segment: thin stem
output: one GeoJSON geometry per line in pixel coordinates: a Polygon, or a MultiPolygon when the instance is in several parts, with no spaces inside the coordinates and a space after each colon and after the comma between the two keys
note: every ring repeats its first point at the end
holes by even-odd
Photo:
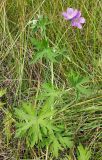
{"type": "Polygon", "coordinates": [[[48,158],[48,147],[47,145],[46,152],[46,159],[45,160],[49,159],[48,158]]]}
{"type": "Polygon", "coordinates": [[[68,27],[62,35],[57,44],[57,46],[60,44],[61,40],[62,40],[69,29],[68,27]]]}
{"type": "MultiPolygon", "coordinates": [[[[54,79],[53,66],[53,62],[51,62],[51,82],[53,88],[54,79]]],[[[51,110],[53,110],[53,108],[54,100],[52,96],[51,101],[52,104],[51,105],[51,110]]],[[[49,118],[52,119],[52,116],[49,118]]]]}
{"type": "Polygon", "coordinates": [[[51,83],[53,87],[54,78],[53,67],[53,62],[51,62],[51,83]]]}

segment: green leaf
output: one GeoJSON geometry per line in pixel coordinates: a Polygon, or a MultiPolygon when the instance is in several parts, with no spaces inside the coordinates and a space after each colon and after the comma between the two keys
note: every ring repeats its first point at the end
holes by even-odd
{"type": "Polygon", "coordinates": [[[48,45],[48,40],[44,39],[40,40],[36,40],[35,38],[30,38],[31,42],[35,47],[38,51],[40,51],[44,49],[48,48],[49,44],[48,45]]]}
{"type": "Polygon", "coordinates": [[[77,156],[78,154],[78,160],[90,160],[91,156],[91,151],[86,147],[85,149],[82,145],[81,143],[78,147],[78,151],[77,156]]]}
{"type": "Polygon", "coordinates": [[[62,150],[62,148],[60,144],[56,138],[53,138],[52,144],[51,144],[50,148],[53,153],[54,156],[57,157],[58,157],[58,151],[61,150],[62,150]]]}
{"type": "Polygon", "coordinates": [[[17,109],[16,107],[15,112],[16,117],[23,121],[24,121],[28,122],[31,118],[32,120],[32,115],[29,115],[26,113],[25,112],[23,109],[17,109]]]}
{"type": "Polygon", "coordinates": [[[90,95],[91,91],[89,88],[88,84],[86,85],[84,85],[84,84],[89,82],[89,78],[87,77],[83,77],[78,73],[77,73],[72,70],[71,71],[69,75],[69,79],[70,83],[75,90],[77,95],[77,97],[78,99],[81,94],[88,95],[90,95]]]}
{"type": "Polygon", "coordinates": [[[33,56],[33,58],[30,63],[31,64],[35,64],[35,63],[40,60],[44,57],[44,53],[46,52],[40,51],[42,52],[37,52],[35,56],[33,56]]]}
{"type": "Polygon", "coordinates": [[[71,148],[73,145],[73,143],[70,137],[62,137],[60,136],[59,140],[62,145],[63,143],[63,147],[64,147],[67,148],[65,147],[71,148]]]}
{"type": "Polygon", "coordinates": [[[31,42],[34,46],[36,50],[35,55],[34,55],[32,60],[31,63],[32,64],[33,64],[40,60],[44,57],[46,60],[50,60],[52,62],[57,62],[55,58],[56,58],[57,55],[56,52],[55,53],[51,47],[49,47],[49,43],[48,39],[37,40],[34,38],[30,38],[31,42]]]}
{"type": "Polygon", "coordinates": [[[54,86],[53,87],[51,83],[45,83],[43,84],[42,85],[42,92],[39,94],[37,99],[42,100],[47,99],[45,98],[49,98],[49,100],[52,104],[52,101],[56,98],[61,96],[62,92],[62,91],[58,89],[54,86]],[[51,99],[52,99],[52,100],[51,101],[51,99]]]}
{"type": "Polygon", "coordinates": [[[53,52],[51,48],[46,48],[45,51],[45,55],[44,56],[45,58],[50,60],[50,61],[54,63],[55,62],[57,62],[55,58],[57,55],[53,52]]]}
{"type": "Polygon", "coordinates": [[[36,113],[34,106],[31,105],[33,104],[24,102],[23,101],[22,106],[24,111],[28,114],[34,116],[36,113]]]}
{"type": "MultiPolygon", "coordinates": [[[[65,148],[70,148],[72,143],[70,138],[64,135],[64,125],[56,125],[56,124],[53,118],[50,117],[55,117],[56,111],[53,107],[53,109],[51,109],[51,102],[49,97],[45,102],[42,107],[34,109],[31,103],[22,103],[22,105],[19,109],[17,108],[15,109],[16,121],[16,137],[26,139],[26,142],[29,147],[33,147],[34,145],[46,147],[49,147],[49,151],[56,157],[58,156],[59,151],[64,149],[65,148]]],[[[50,87],[45,85],[47,87],[48,91],[50,91],[50,87]]]]}
{"type": "Polygon", "coordinates": [[[32,105],[33,104],[27,103],[22,103],[22,107],[19,109],[17,109],[16,107],[15,112],[16,117],[19,121],[16,122],[16,129],[17,127],[16,133],[16,137],[24,137],[24,135],[27,136],[26,134],[28,134],[28,139],[30,140],[29,145],[30,143],[32,148],[34,144],[35,145],[36,142],[37,144],[39,140],[42,140],[42,135],[41,128],[45,128],[43,130],[45,135],[45,131],[47,133],[48,129],[49,130],[53,131],[51,130],[53,129],[48,127],[52,127],[50,124],[47,126],[48,123],[50,123],[50,117],[55,113],[53,112],[52,112],[49,106],[47,102],[45,106],[43,107],[45,108],[40,109],[37,115],[37,111],[33,110],[32,105]],[[31,140],[30,138],[31,136],[31,140]]]}

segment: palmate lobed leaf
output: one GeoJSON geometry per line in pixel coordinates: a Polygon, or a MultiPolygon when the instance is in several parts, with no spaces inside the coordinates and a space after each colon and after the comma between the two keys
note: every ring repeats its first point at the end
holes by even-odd
{"type": "Polygon", "coordinates": [[[57,62],[55,58],[56,58],[56,54],[54,53],[53,52],[51,48],[46,48],[40,51],[37,51],[33,57],[33,58],[30,63],[30,64],[34,64],[38,62],[40,60],[42,60],[42,58],[46,58],[44,59],[49,60],[52,62],[57,62]]]}
{"type": "Polygon", "coordinates": [[[26,142],[29,147],[32,147],[37,144],[38,146],[49,147],[50,152],[52,152],[53,156],[57,157],[59,152],[59,150],[63,150],[64,148],[68,148],[72,147],[72,142],[70,138],[70,137],[64,135],[64,125],[55,125],[54,122],[53,118],[50,117],[54,117],[55,113],[56,113],[54,109],[52,110],[50,105],[52,104],[50,103],[49,99],[48,99],[43,106],[36,111],[33,108],[32,104],[23,103],[23,104],[22,108],[16,109],[15,110],[16,113],[15,114],[17,119],[16,122],[16,137],[26,139],[26,142]]]}
{"type": "Polygon", "coordinates": [[[73,71],[71,71],[69,75],[69,79],[70,83],[75,90],[76,90],[77,98],[79,98],[81,94],[88,95],[90,95],[91,91],[91,88],[90,90],[88,85],[85,86],[84,84],[89,82],[89,78],[87,77],[82,77],[80,74],[73,71]]]}
{"type": "Polygon", "coordinates": [[[41,128],[45,127],[46,129],[47,130],[48,130],[48,126],[47,128],[48,122],[50,122],[50,117],[54,114],[53,110],[52,112],[50,108],[49,110],[50,107],[46,105],[47,106],[43,106],[45,107],[39,110],[41,111],[37,114],[34,113],[36,112],[32,109],[31,108],[31,107],[34,108],[30,105],[32,104],[24,104],[23,102],[23,105],[21,109],[17,109],[16,107],[15,112],[15,114],[17,118],[20,122],[18,122],[16,123],[17,131],[16,137],[20,137],[24,136],[24,134],[28,132],[29,136],[31,131],[32,134],[36,132],[36,134],[38,137],[36,141],[34,142],[38,143],[37,142],[40,138],[39,139],[40,135],[39,137],[40,132],[40,128],[41,128]]]}
{"type": "Polygon", "coordinates": [[[43,58],[47,59],[45,60],[50,60],[52,62],[57,62],[55,58],[56,58],[57,54],[57,53],[53,51],[53,48],[49,47],[49,44],[48,39],[45,39],[37,40],[34,38],[30,38],[31,42],[34,46],[36,50],[35,53],[35,55],[33,55],[33,59],[31,60],[30,64],[34,64],[35,63],[43,58]]]}
{"type": "Polygon", "coordinates": [[[73,87],[79,86],[85,84],[83,83],[88,83],[89,82],[89,78],[87,77],[83,77],[78,73],[74,72],[76,71],[71,70],[71,73],[70,71],[68,78],[69,76],[69,80],[73,87]]]}

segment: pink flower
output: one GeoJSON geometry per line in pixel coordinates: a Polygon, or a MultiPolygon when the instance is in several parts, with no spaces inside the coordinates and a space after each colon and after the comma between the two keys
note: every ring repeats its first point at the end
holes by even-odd
{"type": "Polygon", "coordinates": [[[81,17],[81,12],[76,9],[71,8],[67,8],[67,11],[62,13],[62,14],[66,20],[70,20],[71,21],[71,25],[74,27],[76,27],[80,29],[82,29],[82,24],[86,23],[85,22],[85,18],[83,17],[81,17]]]}
{"type": "Polygon", "coordinates": [[[66,20],[72,20],[78,13],[78,12],[75,8],[75,10],[72,8],[67,8],[67,11],[62,13],[62,14],[66,20]]]}
{"type": "Polygon", "coordinates": [[[72,20],[71,25],[74,27],[78,27],[76,28],[82,29],[82,24],[86,23],[85,22],[85,18],[83,17],[78,17],[80,18],[76,18],[72,20]]]}

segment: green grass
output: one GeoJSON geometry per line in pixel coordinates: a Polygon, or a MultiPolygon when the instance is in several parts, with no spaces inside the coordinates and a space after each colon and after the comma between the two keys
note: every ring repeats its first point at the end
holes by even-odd
{"type": "Polygon", "coordinates": [[[54,125],[58,125],[62,122],[64,123],[65,129],[72,133],[72,137],[74,144],[73,148],[59,152],[58,159],[62,159],[70,157],[69,160],[75,159],[77,156],[78,145],[81,143],[85,147],[89,147],[92,153],[91,158],[93,160],[102,160],[101,152],[102,150],[102,145],[101,141],[102,137],[102,67],[102,40],[101,36],[102,24],[102,5],[100,0],[77,0],[79,1],[71,0],[50,0],[52,1],[44,0],[1,0],[0,3],[0,73],[0,99],[1,97],[0,108],[1,121],[0,126],[1,130],[0,137],[0,153],[1,159],[5,159],[6,156],[9,159],[21,159],[19,158],[28,159],[55,159],[55,158],[48,148],[43,148],[36,146],[29,149],[26,145],[24,139],[15,138],[16,128],[16,123],[15,108],[20,108],[22,102],[32,102],[32,106],[39,110],[44,102],[49,98],[48,95],[53,99],[51,104],[52,108],[57,110],[57,114],[51,117],[54,121],[54,125]],[[30,64],[35,54],[36,56],[36,51],[30,39],[32,37],[39,41],[43,38],[47,38],[50,48],[56,50],[54,54],[57,54],[57,63],[52,61],[51,59],[42,59],[34,64],[30,64]],[[86,20],[86,24],[84,25],[83,30],[73,29],[70,25],[70,23],[65,21],[61,15],[62,11],[66,10],[67,7],[79,8],[86,20]],[[46,35],[42,36],[40,29],[38,32],[34,33],[28,24],[30,20],[38,18],[38,14],[48,18],[49,23],[46,27],[46,35]],[[84,78],[89,77],[87,82],[80,84],[77,76],[83,80],[84,78]],[[45,83],[51,84],[52,88],[43,88],[41,87],[45,83]],[[83,94],[85,86],[91,93],[83,94]],[[71,71],[75,72],[73,76],[71,78],[71,71]],[[77,89],[82,85],[81,92],[77,89]]]}

